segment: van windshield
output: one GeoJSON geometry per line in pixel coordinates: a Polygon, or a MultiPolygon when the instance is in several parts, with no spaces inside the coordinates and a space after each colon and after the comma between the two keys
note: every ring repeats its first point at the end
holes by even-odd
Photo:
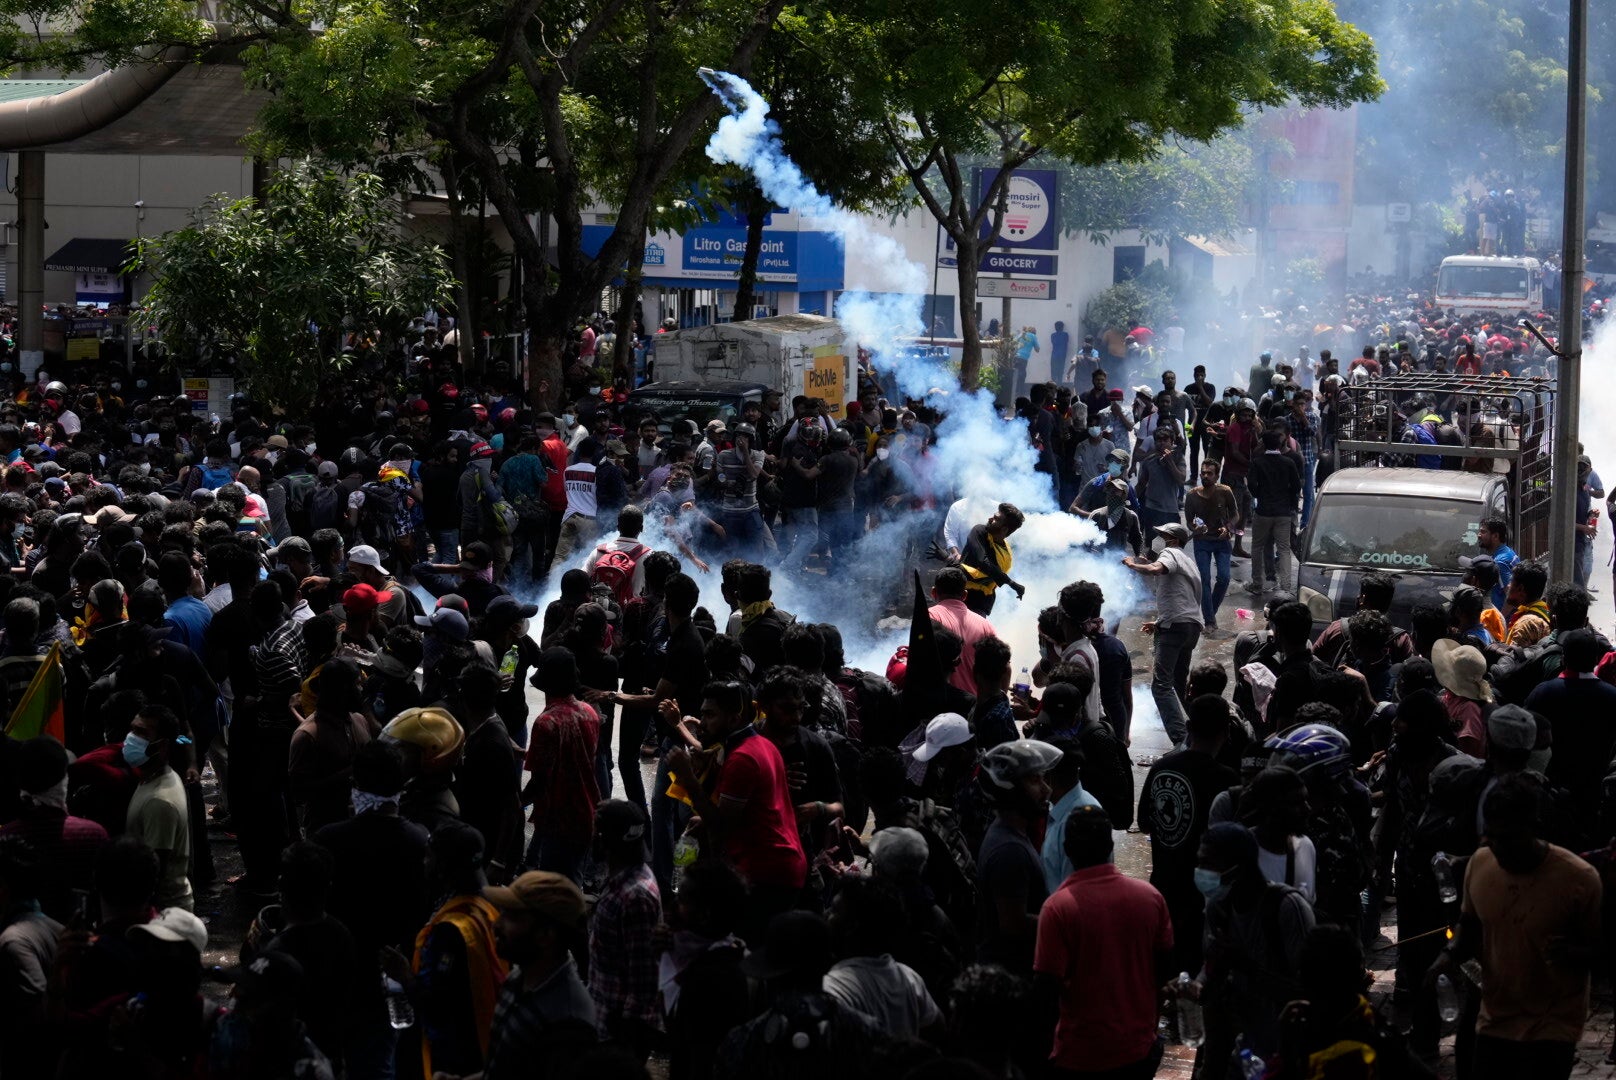
{"type": "Polygon", "coordinates": [[[1464,297],[1524,299],[1528,296],[1528,276],[1526,266],[1496,265],[1455,265],[1442,266],[1440,271],[1437,294],[1444,297],[1464,297]]]}
{"type": "Polygon", "coordinates": [[[1319,499],[1310,529],[1305,561],[1315,564],[1359,567],[1367,570],[1451,572],[1461,571],[1460,557],[1478,555],[1477,536],[1482,505],[1470,501],[1373,495],[1331,494],[1319,499]]]}
{"type": "Polygon", "coordinates": [[[667,398],[647,395],[631,398],[631,405],[636,406],[641,412],[648,411],[654,414],[663,430],[671,430],[675,421],[688,420],[695,424],[698,432],[704,429],[708,422],[715,419],[723,421],[726,427],[736,422],[741,399],[729,397],[721,398],[692,395],[667,398]]]}

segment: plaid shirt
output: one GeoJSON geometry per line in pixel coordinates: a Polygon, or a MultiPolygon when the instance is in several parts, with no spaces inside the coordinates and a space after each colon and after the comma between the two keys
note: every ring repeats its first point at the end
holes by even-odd
{"type": "Polygon", "coordinates": [[[542,713],[534,721],[526,752],[525,767],[531,775],[532,810],[530,820],[538,833],[589,843],[593,836],[593,816],[600,796],[595,774],[595,758],[600,729],[600,717],[592,706],[570,696],[551,699],[542,713]]]}
{"type": "Polygon", "coordinates": [[[289,619],[269,632],[261,643],[251,648],[253,665],[259,686],[259,695],[264,704],[266,718],[288,723],[292,720],[289,709],[283,704],[291,694],[299,690],[303,679],[307,674],[307,652],[303,637],[303,624],[289,619]]]}
{"type": "Polygon", "coordinates": [[[1305,412],[1299,416],[1293,411],[1288,411],[1284,417],[1291,436],[1295,441],[1307,467],[1304,473],[1304,484],[1318,460],[1318,442],[1319,432],[1318,419],[1315,413],[1305,412]]]}
{"type": "Polygon", "coordinates": [[[596,1007],[597,1021],[603,1037],[609,1037],[608,1022],[614,1020],[640,1020],[655,1026],[659,1018],[658,995],[659,953],[653,939],[663,911],[659,890],[652,871],[643,864],[617,873],[606,881],[596,903],[589,930],[590,993],[596,1007]]]}

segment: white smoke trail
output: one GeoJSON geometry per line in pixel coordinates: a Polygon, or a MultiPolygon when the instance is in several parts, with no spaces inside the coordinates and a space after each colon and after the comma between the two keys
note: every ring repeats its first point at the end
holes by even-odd
{"type": "MultiPolygon", "coordinates": [[[[1025,526],[1011,541],[1016,561],[1011,574],[1029,589],[1024,601],[1002,589],[994,620],[1015,650],[1017,665],[1037,659],[1035,612],[1053,602],[1061,586],[1078,579],[1097,581],[1106,592],[1108,616],[1116,617],[1133,607],[1139,589],[1133,575],[1112,556],[1088,547],[1101,539],[1097,528],[1057,507],[1049,475],[1034,471],[1036,459],[1024,421],[1000,418],[988,391],[961,392],[956,373],[936,361],[906,353],[899,343],[920,333],[922,297],[928,287],[924,269],[908,258],[900,243],[819,192],[785,153],[768,103],[739,76],[702,68],[700,75],[728,107],[706,149],[714,162],[735,164],[752,172],[765,196],[786,209],[827,222],[841,237],[845,250],[869,266],[881,292],[844,292],[835,309],[851,338],[872,352],[878,370],[891,376],[901,394],[922,400],[946,414],[931,452],[938,489],[970,500],[972,524],[984,522],[1000,502],[1014,503],[1028,516],[1025,526]]],[[[809,584],[801,603],[807,610],[823,610],[823,591],[809,584]]],[[[860,556],[881,546],[865,544],[860,556]]]]}
{"type": "MultiPolygon", "coordinates": [[[[1587,338],[1584,352],[1578,406],[1580,439],[1608,494],[1616,490],[1616,426],[1609,421],[1616,413],[1616,382],[1600,376],[1616,364],[1616,332],[1606,332],[1603,321],[1585,326],[1587,338]]],[[[1610,513],[1603,508],[1602,500],[1595,500],[1593,506],[1602,511],[1593,543],[1593,566],[1588,585],[1597,590],[1590,613],[1591,623],[1609,633],[1616,632],[1616,592],[1610,570],[1614,532],[1610,513]]]]}
{"type": "MultiPolygon", "coordinates": [[[[747,168],[772,203],[825,223],[841,238],[846,252],[866,263],[877,290],[843,292],[834,311],[852,339],[871,351],[876,367],[902,396],[923,401],[945,415],[924,462],[940,502],[931,514],[918,512],[875,528],[856,543],[846,560],[829,574],[776,572],[773,581],[775,603],[804,622],[834,623],[842,634],[849,664],[882,673],[895,649],[906,642],[912,592],[910,569],[940,524],[951,498],[969,499],[971,524],[984,523],[1002,501],[1015,504],[1027,515],[1023,528],[1010,540],[1015,560],[1011,575],[1028,588],[1025,601],[1001,588],[992,622],[1011,647],[1016,668],[1038,660],[1036,614],[1042,607],[1053,604],[1061,587],[1078,579],[1098,582],[1106,594],[1106,615],[1115,621],[1135,608],[1142,590],[1137,579],[1113,554],[1095,547],[1101,537],[1095,525],[1058,507],[1049,475],[1034,471],[1036,459],[1024,421],[1001,418],[988,391],[963,392],[953,369],[902,350],[901,342],[919,335],[926,271],[908,259],[900,243],[816,190],[784,152],[768,104],[739,76],[702,69],[700,75],[730,108],[706,148],[711,160],[747,168]],[[900,617],[882,623],[889,611],[900,617]]],[[[729,614],[719,595],[719,562],[704,575],[683,560],[702,588],[702,601],[722,630],[729,614]]],[[[650,514],[641,540],[658,550],[678,550],[650,514]]],[[[537,602],[545,604],[559,596],[560,564],[537,602]]],[[[602,521],[602,542],[612,538],[612,522],[602,521]]],[[[588,547],[568,561],[581,567],[588,547]]]]}

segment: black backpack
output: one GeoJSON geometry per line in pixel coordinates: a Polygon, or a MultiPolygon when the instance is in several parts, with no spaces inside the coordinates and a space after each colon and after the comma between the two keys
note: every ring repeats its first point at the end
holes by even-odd
{"type": "Polygon", "coordinates": [[[293,534],[306,537],[311,530],[309,524],[309,505],[311,497],[318,488],[318,479],[307,471],[287,474],[280,482],[283,489],[286,493],[286,515],[293,534]]]}
{"type": "Polygon", "coordinates": [[[346,493],[339,483],[320,483],[310,495],[307,502],[308,510],[308,527],[311,533],[316,530],[327,528],[341,529],[346,503],[346,493]]]}
{"type": "Polygon", "coordinates": [[[1528,647],[1512,646],[1492,666],[1486,674],[1493,687],[1495,699],[1499,704],[1523,704],[1532,691],[1547,679],[1546,662],[1548,657],[1561,654],[1563,650],[1558,641],[1544,641],[1528,647]]]}
{"type": "Polygon", "coordinates": [[[1127,748],[1105,721],[1096,721],[1079,736],[1084,752],[1084,761],[1081,771],[1081,780],[1084,790],[1098,800],[1107,813],[1114,829],[1124,830],[1132,826],[1135,810],[1133,772],[1127,748]]]}
{"type": "Polygon", "coordinates": [[[397,537],[398,494],[390,485],[377,481],[364,483],[360,489],[364,496],[358,527],[360,537],[380,552],[390,552],[397,537]]]}

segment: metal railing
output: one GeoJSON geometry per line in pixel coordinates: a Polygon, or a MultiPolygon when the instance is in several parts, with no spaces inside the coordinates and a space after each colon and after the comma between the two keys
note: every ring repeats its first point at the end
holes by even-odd
{"type": "Polygon", "coordinates": [[[1535,557],[1548,551],[1550,490],[1556,385],[1552,379],[1427,373],[1404,373],[1344,388],[1337,408],[1336,447],[1339,467],[1414,465],[1416,457],[1439,457],[1445,460],[1459,459],[1462,470],[1505,475],[1510,493],[1509,517],[1516,548],[1522,556],[1535,557]],[[1442,419],[1447,441],[1433,445],[1404,441],[1408,426],[1433,413],[1442,419]],[[1507,472],[1493,467],[1495,461],[1507,462],[1507,472]]]}

